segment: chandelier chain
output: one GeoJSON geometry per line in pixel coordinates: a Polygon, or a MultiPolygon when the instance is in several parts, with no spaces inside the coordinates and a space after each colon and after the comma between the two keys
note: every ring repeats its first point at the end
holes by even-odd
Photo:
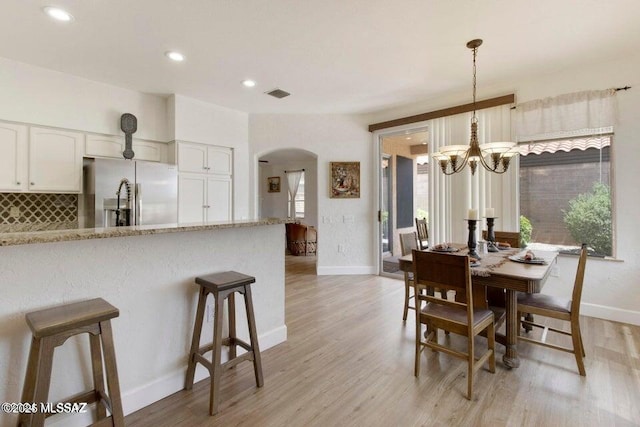
{"type": "Polygon", "coordinates": [[[478,47],[474,47],[473,50],[473,117],[475,120],[476,116],[476,64],[476,59],[478,47]]]}

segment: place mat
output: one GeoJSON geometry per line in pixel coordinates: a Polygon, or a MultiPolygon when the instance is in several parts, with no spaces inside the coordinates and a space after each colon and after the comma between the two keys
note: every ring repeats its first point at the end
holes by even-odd
{"type": "MultiPolygon", "coordinates": [[[[472,276],[487,277],[491,276],[492,271],[509,261],[508,257],[521,251],[517,248],[513,248],[508,250],[502,250],[499,252],[478,254],[481,255],[480,266],[471,268],[471,272],[472,276]]],[[[469,253],[467,248],[461,254],[465,255],[469,253]]]]}

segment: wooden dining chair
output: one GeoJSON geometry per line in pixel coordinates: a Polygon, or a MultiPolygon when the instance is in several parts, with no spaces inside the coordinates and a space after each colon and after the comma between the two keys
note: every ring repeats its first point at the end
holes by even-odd
{"type": "MultiPolygon", "coordinates": [[[[474,374],[488,361],[490,372],[495,373],[495,333],[493,312],[488,309],[474,307],[474,288],[472,284],[469,256],[417,251],[413,250],[414,281],[416,306],[422,308],[416,311],[416,331],[414,376],[420,376],[420,356],[425,347],[466,360],[468,365],[467,380],[467,399],[472,400],[474,374]],[[438,328],[467,337],[467,352],[461,351],[438,343],[438,328]],[[417,292],[419,285],[456,290],[457,302],[437,298],[417,292]],[[474,338],[486,330],[488,349],[476,360],[474,338]],[[422,338],[421,324],[427,324],[426,339],[422,338]]],[[[480,290],[484,296],[484,287],[480,290]]]]}
{"type": "MultiPolygon", "coordinates": [[[[520,237],[520,233],[516,232],[494,231],[495,239],[496,242],[503,242],[508,243],[511,247],[516,248],[521,248],[520,237]]],[[[487,230],[482,230],[482,236],[483,240],[487,240],[488,232],[487,230]]]]}
{"type": "MultiPolygon", "coordinates": [[[[399,233],[402,256],[412,254],[412,251],[418,249],[418,241],[415,231],[410,233],[399,233]]],[[[413,279],[413,273],[408,271],[404,271],[405,295],[403,315],[403,322],[406,321],[409,309],[415,310],[415,307],[409,305],[409,300],[415,297],[409,294],[412,292],[410,290],[414,288],[413,279]]],[[[422,286],[421,291],[425,288],[422,286]]]]}
{"type": "Polygon", "coordinates": [[[426,219],[415,218],[415,221],[417,233],[419,249],[424,250],[428,248],[428,240],[429,238],[428,233],[428,229],[426,219]]]}
{"type": "Polygon", "coordinates": [[[525,319],[521,321],[523,326],[527,324],[544,330],[540,340],[518,335],[518,340],[532,343],[574,354],[580,375],[586,376],[583,358],[586,357],[580,329],[579,316],[580,304],[587,257],[587,249],[586,244],[582,244],[571,300],[542,294],[519,294],[517,307],[519,320],[522,313],[530,313],[541,316],[570,321],[570,332],[531,322],[525,319]],[[548,331],[570,336],[573,344],[572,348],[547,343],[546,339],[548,331]]]}

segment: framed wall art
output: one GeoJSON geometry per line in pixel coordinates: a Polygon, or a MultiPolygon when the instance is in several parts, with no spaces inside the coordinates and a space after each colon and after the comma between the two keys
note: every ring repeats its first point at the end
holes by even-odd
{"type": "Polygon", "coordinates": [[[267,178],[268,182],[268,192],[271,193],[277,193],[281,191],[280,177],[278,176],[274,176],[276,177],[269,177],[267,178]]]}
{"type": "Polygon", "coordinates": [[[330,198],[360,198],[360,162],[330,162],[330,177],[331,181],[330,186],[330,198]]]}

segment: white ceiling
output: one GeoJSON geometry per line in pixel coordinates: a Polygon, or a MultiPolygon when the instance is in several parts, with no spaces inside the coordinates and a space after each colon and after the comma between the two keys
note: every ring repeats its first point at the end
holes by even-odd
{"type": "Polygon", "coordinates": [[[478,56],[478,86],[487,85],[636,53],[640,45],[640,0],[283,0],[54,0],[2,0],[0,19],[0,56],[155,95],[179,94],[250,113],[366,113],[471,88],[471,54],[464,44],[473,37],[485,39],[478,56]],[[64,8],[76,17],[69,25],[55,22],[42,13],[41,7],[51,4],[64,8]],[[180,50],[187,58],[183,63],[172,63],[163,55],[166,50],[180,50]],[[278,87],[293,94],[280,100],[262,93],[278,87]],[[244,88],[239,82],[250,77],[259,83],[252,89],[244,88]]]}

